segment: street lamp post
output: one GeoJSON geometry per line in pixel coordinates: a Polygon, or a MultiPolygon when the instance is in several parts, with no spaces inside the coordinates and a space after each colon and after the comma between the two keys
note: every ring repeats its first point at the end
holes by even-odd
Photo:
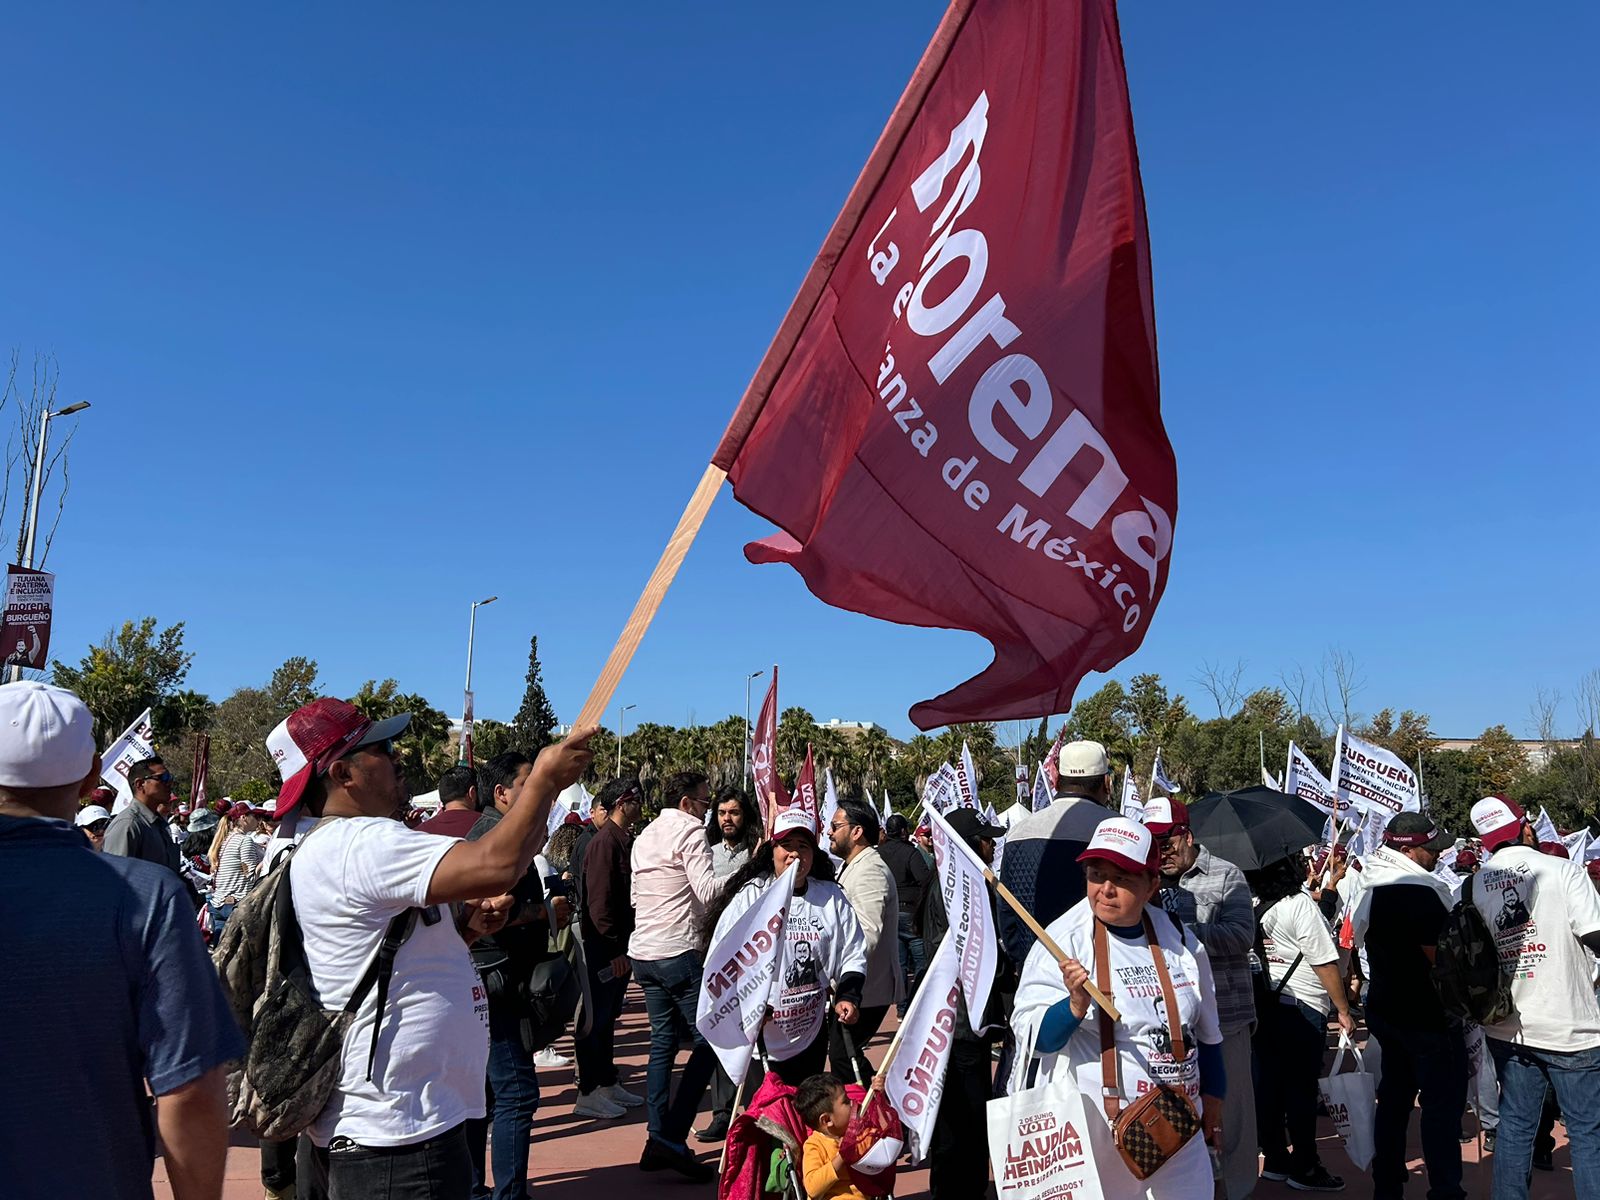
{"type": "Polygon", "coordinates": [[[750,707],[751,691],[750,686],[753,680],[765,674],[763,669],[748,674],[745,683],[745,722],[743,782],[747,787],[750,781],[750,744],[751,740],[750,707]]]}
{"type": "MultiPolygon", "coordinates": [[[[42,487],[49,423],[54,417],[71,415],[91,407],[90,402],[80,401],[56,411],[45,410],[41,418],[41,424],[32,477],[26,527],[23,567],[33,569],[39,508],[41,501],[42,487]]],[[[16,663],[10,668],[9,678],[11,682],[18,682],[22,676],[22,665],[16,663]]]]}
{"type": "Polygon", "coordinates": [[[463,726],[457,762],[466,763],[470,762],[470,726],[473,713],[472,686],[472,679],[475,633],[475,617],[477,608],[494,602],[499,597],[491,596],[486,599],[472,603],[469,612],[469,636],[464,695],[463,726]]]}
{"type": "Polygon", "coordinates": [[[637,707],[637,703],[623,706],[619,706],[619,726],[617,740],[617,774],[620,779],[622,772],[622,752],[624,737],[625,712],[637,707]]]}

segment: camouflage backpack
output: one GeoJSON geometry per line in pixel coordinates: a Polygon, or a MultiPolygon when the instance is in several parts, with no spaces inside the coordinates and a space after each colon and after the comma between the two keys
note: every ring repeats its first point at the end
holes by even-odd
{"type": "Polygon", "coordinates": [[[249,1043],[244,1061],[233,1065],[228,1081],[229,1122],[267,1140],[286,1140],[305,1130],[324,1109],[341,1073],[344,1038],[363,1000],[376,986],[378,1011],[366,1070],[371,1079],[395,956],[415,926],[418,909],[407,909],[391,920],[373,958],[341,1011],[324,1010],[313,984],[293,903],[289,867],[292,851],[239,902],[222,933],[214,958],[228,1002],[249,1043]]]}
{"type": "Polygon", "coordinates": [[[1469,875],[1465,880],[1460,901],[1446,917],[1438,936],[1432,978],[1442,1006],[1447,1013],[1484,1026],[1501,1022],[1515,1013],[1509,973],[1502,969],[1493,932],[1472,900],[1475,876],[1469,875]]]}

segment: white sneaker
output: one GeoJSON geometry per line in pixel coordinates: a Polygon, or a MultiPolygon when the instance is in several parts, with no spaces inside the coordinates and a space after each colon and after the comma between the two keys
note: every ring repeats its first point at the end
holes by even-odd
{"type": "Polygon", "coordinates": [[[578,1116],[611,1119],[624,1116],[626,1109],[607,1098],[605,1089],[597,1088],[589,1093],[581,1094],[574,1107],[574,1114],[578,1116]]]}
{"type": "Polygon", "coordinates": [[[535,1064],[542,1067],[551,1068],[565,1067],[573,1065],[573,1059],[559,1053],[552,1047],[547,1047],[535,1053],[534,1060],[535,1064]]]}
{"type": "Polygon", "coordinates": [[[619,1084],[615,1084],[608,1087],[596,1089],[597,1092],[601,1093],[611,1102],[624,1108],[632,1108],[641,1106],[645,1103],[642,1097],[625,1089],[619,1084]]]}

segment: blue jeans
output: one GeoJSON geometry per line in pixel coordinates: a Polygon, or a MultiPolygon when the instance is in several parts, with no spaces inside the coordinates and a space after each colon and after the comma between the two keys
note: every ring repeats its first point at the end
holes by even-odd
{"type": "Polygon", "coordinates": [[[905,998],[897,1007],[898,1016],[903,1017],[911,999],[914,995],[926,970],[927,962],[926,948],[914,914],[901,911],[898,915],[898,944],[900,969],[906,981],[905,998]]]}
{"type": "Polygon", "coordinates": [[[491,1004],[486,1117],[481,1121],[468,1121],[468,1134],[473,1162],[474,1195],[482,1200],[526,1200],[531,1127],[541,1098],[532,1055],[523,1045],[520,1015],[513,1006],[491,1004]],[[484,1182],[485,1136],[492,1128],[493,1191],[484,1182]]]}
{"type": "Polygon", "coordinates": [[[701,956],[690,951],[664,960],[632,962],[633,972],[641,986],[651,1024],[651,1042],[647,1081],[648,1136],[670,1145],[682,1146],[716,1066],[716,1056],[694,1025],[703,971],[701,956]],[[693,1047],[682,1073],[676,1095],[671,1095],[671,1076],[676,1052],[685,1044],[693,1047]]]}
{"type": "Polygon", "coordinates": [[[1406,1144],[1409,1118],[1420,1093],[1420,1133],[1429,1184],[1428,1200],[1464,1200],[1459,1134],[1467,1096],[1467,1052],[1460,1030],[1414,1030],[1394,1026],[1370,1008],[1367,1015],[1369,1029],[1382,1048],[1382,1074],[1377,1087],[1372,1170],[1374,1200],[1401,1200],[1409,1174],[1406,1144]]]}
{"type": "Polygon", "coordinates": [[[1495,1061],[1501,1089],[1499,1121],[1494,1160],[1492,1200],[1524,1200],[1527,1196],[1535,1136],[1548,1090],[1554,1089],[1569,1139],[1575,1194],[1581,1197],[1600,1196],[1600,1048],[1564,1053],[1517,1045],[1489,1037],[1485,1041],[1495,1061]]]}

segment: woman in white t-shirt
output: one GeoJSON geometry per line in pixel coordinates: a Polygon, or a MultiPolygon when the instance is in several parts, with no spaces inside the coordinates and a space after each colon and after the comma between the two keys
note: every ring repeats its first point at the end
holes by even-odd
{"type": "Polygon", "coordinates": [[[1316,1148],[1317,1089],[1326,1045],[1326,1026],[1336,1011],[1338,1026],[1348,1034],[1355,1031],[1338,965],[1339,954],[1326,920],[1303,886],[1303,875],[1298,859],[1287,859],[1246,875],[1257,902],[1257,916],[1269,1001],[1259,1015],[1254,1045],[1259,1071],[1256,1098],[1258,1140],[1263,1152],[1262,1178],[1288,1182],[1299,1190],[1333,1191],[1344,1185],[1321,1164],[1316,1148]]]}
{"type": "Polygon", "coordinates": [[[212,889],[212,913],[214,927],[218,928],[228,920],[236,904],[243,899],[252,885],[265,848],[257,842],[254,836],[260,827],[260,821],[253,811],[242,805],[235,805],[229,814],[232,828],[220,852],[212,889]]]}
{"type": "MultiPolygon", "coordinates": [[[[793,895],[788,911],[770,1017],[761,1034],[773,1072],[792,1086],[823,1070],[828,1046],[829,990],[833,992],[832,1012],[844,1026],[856,1023],[866,969],[866,941],[852,907],[842,888],[832,881],[831,865],[818,848],[817,832],[808,813],[793,809],[778,814],[773,835],[729,881],[707,913],[708,944],[714,944],[727,930],[793,862],[797,866],[793,895]]],[[[747,1075],[747,1091],[759,1084],[759,1070],[747,1075]]]]}
{"type": "Polygon", "coordinates": [[[1102,822],[1079,860],[1085,864],[1087,897],[1047,927],[1049,934],[1069,957],[1059,965],[1041,943],[1035,944],[1024,963],[1012,1021],[1021,1045],[1032,1045],[1040,1065],[1036,1082],[1073,1079],[1083,1096],[1100,1184],[1106,1200],[1181,1200],[1212,1196],[1213,1178],[1206,1142],[1218,1135],[1226,1087],[1215,989],[1207,952],[1192,932],[1175,924],[1157,904],[1159,848],[1141,824],[1118,816],[1102,822]],[[1092,1005],[1085,984],[1098,979],[1097,927],[1104,928],[1110,998],[1121,1014],[1114,1030],[1120,1096],[1109,1106],[1119,1112],[1157,1084],[1183,1091],[1201,1117],[1203,1135],[1194,1136],[1149,1178],[1140,1182],[1127,1168],[1114,1144],[1101,1065],[1103,1012],[1092,1005]],[[1155,957],[1159,953],[1175,1001],[1182,1046],[1173,1046],[1166,999],[1155,957]]]}

